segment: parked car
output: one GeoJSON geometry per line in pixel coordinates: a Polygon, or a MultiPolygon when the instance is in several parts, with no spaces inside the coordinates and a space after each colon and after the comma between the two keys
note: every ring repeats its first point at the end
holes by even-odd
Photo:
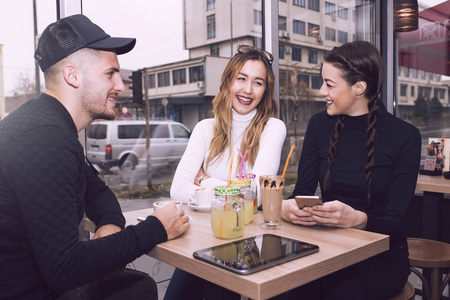
{"type": "MultiPolygon", "coordinates": [[[[111,167],[117,166],[123,171],[133,171],[141,159],[146,159],[145,151],[146,145],[145,120],[115,120],[113,121],[93,121],[89,127],[87,135],[87,157],[91,163],[96,164],[103,170],[109,171],[111,167]]],[[[185,150],[190,136],[190,131],[187,127],[180,123],[172,121],[150,121],[150,151],[152,167],[160,167],[166,165],[177,165],[185,150]]]]}

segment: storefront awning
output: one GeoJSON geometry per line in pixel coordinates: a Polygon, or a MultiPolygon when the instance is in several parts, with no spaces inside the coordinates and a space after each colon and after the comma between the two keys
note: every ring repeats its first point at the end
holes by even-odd
{"type": "Polygon", "coordinates": [[[398,33],[398,61],[400,66],[404,66],[415,69],[422,70],[438,74],[450,76],[450,1],[445,2],[427,9],[419,13],[419,29],[412,32],[398,33]]]}

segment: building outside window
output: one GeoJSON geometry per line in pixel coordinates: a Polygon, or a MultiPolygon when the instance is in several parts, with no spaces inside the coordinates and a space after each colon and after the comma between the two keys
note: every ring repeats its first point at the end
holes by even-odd
{"type": "Polygon", "coordinates": [[[207,9],[208,11],[211,10],[215,9],[215,0],[206,0],[207,2],[207,9]]]}
{"type": "Polygon", "coordinates": [[[279,59],[284,59],[285,57],[285,45],[281,44],[279,44],[279,59]]]}
{"type": "Polygon", "coordinates": [[[156,75],[154,74],[149,74],[147,78],[148,78],[148,87],[151,88],[155,88],[156,86],[156,75]]]}
{"type": "Polygon", "coordinates": [[[257,25],[262,25],[262,11],[260,10],[256,10],[255,8],[254,13],[254,24],[257,25]]]}
{"type": "Polygon", "coordinates": [[[296,47],[292,47],[292,60],[295,61],[301,61],[301,48],[296,47]]]}
{"type": "Polygon", "coordinates": [[[348,41],[348,33],[343,31],[340,31],[339,29],[338,34],[338,42],[341,43],[347,43],[348,41]]]}
{"type": "Polygon", "coordinates": [[[305,35],[306,33],[306,26],[305,22],[293,19],[293,32],[299,34],[305,35]]]}
{"type": "Polygon", "coordinates": [[[308,36],[315,37],[319,36],[320,34],[320,26],[316,24],[308,23],[308,36]]]}
{"type": "Polygon", "coordinates": [[[305,4],[306,0],[293,0],[293,5],[295,5],[301,7],[305,7],[305,4]]]}
{"type": "Polygon", "coordinates": [[[328,15],[335,16],[336,14],[336,5],[334,4],[329,2],[325,2],[325,14],[328,15]]]}
{"type": "Polygon", "coordinates": [[[336,41],[336,30],[331,28],[326,27],[325,30],[325,39],[327,40],[336,41]]]}
{"type": "Polygon", "coordinates": [[[317,64],[317,61],[318,55],[317,51],[311,50],[309,50],[308,57],[308,62],[312,64],[317,64]]]}
{"type": "Polygon", "coordinates": [[[412,97],[416,96],[415,95],[415,87],[413,86],[411,86],[411,92],[410,90],[411,96],[412,97]]]}
{"type": "Polygon", "coordinates": [[[201,81],[205,80],[204,79],[204,75],[203,66],[197,66],[193,67],[190,67],[189,70],[189,82],[191,83],[201,81]]]}
{"type": "Polygon", "coordinates": [[[210,55],[212,56],[219,57],[220,55],[220,48],[219,44],[214,44],[210,46],[210,55]]]}
{"type": "Polygon", "coordinates": [[[322,85],[322,80],[321,76],[311,76],[311,88],[314,89],[320,89],[322,85]]]}
{"type": "Polygon", "coordinates": [[[347,20],[348,18],[348,9],[344,7],[340,6],[338,6],[338,18],[347,20]]]}
{"type": "Polygon", "coordinates": [[[158,73],[158,87],[161,87],[170,86],[170,73],[171,72],[168,71],[164,72],[158,73]]]}
{"type": "Polygon", "coordinates": [[[434,97],[438,97],[440,99],[445,99],[445,91],[447,90],[440,88],[435,88],[434,91],[434,97]]]}
{"type": "Polygon", "coordinates": [[[320,7],[319,0],[308,0],[308,9],[316,11],[320,11],[320,7]]]}
{"type": "Polygon", "coordinates": [[[407,94],[407,89],[408,85],[405,84],[401,84],[400,87],[400,96],[406,96],[407,94]]]}
{"type": "Polygon", "coordinates": [[[428,99],[430,98],[431,94],[431,87],[425,86],[419,86],[418,88],[418,92],[419,96],[422,96],[428,99]]]}
{"type": "Polygon", "coordinates": [[[297,82],[301,82],[305,83],[306,87],[309,87],[309,76],[307,75],[301,74],[297,76],[297,82]]]}
{"type": "Polygon", "coordinates": [[[416,78],[417,80],[418,76],[418,70],[417,69],[413,69],[412,72],[413,78],[416,78]]]}
{"type": "Polygon", "coordinates": [[[410,71],[409,67],[404,67],[404,77],[408,78],[410,75],[410,71]]]}
{"type": "Polygon", "coordinates": [[[182,68],[184,69],[173,70],[173,85],[187,84],[186,83],[186,69],[182,68]]]}
{"type": "Polygon", "coordinates": [[[420,75],[421,79],[425,79],[424,80],[426,79],[426,72],[424,70],[420,70],[420,75]]]}
{"type": "Polygon", "coordinates": [[[279,16],[278,19],[279,30],[283,30],[286,31],[287,29],[287,18],[283,16],[279,16]]]}
{"type": "Polygon", "coordinates": [[[215,19],[215,15],[210,15],[208,16],[207,17],[207,37],[208,39],[215,38],[216,36],[216,30],[215,19]]]}

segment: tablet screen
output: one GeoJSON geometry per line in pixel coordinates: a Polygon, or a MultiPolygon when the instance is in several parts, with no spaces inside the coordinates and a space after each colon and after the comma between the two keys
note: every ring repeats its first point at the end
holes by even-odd
{"type": "Polygon", "coordinates": [[[263,234],[257,236],[235,241],[222,245],[196,251],[192,254],[195,258],[242,275],[249,274],[277,265],[281,263],[301,257],[318,251],[319,247],[316,245],[271,234],[263,234]]]}

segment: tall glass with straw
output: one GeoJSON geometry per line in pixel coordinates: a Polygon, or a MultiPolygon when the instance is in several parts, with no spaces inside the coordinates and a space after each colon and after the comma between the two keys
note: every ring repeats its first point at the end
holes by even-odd
{"type": "Polygon", "coordinates": [[[261,193],[261,198],[263,211],[264,223],[260,223],[260,228],[270,230],[279,230],[284,228],[284,226],[281,222],[281,209],[283,198],[283,194],[285,183],[285,175],[290,158],[294,149],[295,145],[293,145],[288,156],[284,170],[282,175],[265,175],[259,176],[260,187],[261,193]]]}

